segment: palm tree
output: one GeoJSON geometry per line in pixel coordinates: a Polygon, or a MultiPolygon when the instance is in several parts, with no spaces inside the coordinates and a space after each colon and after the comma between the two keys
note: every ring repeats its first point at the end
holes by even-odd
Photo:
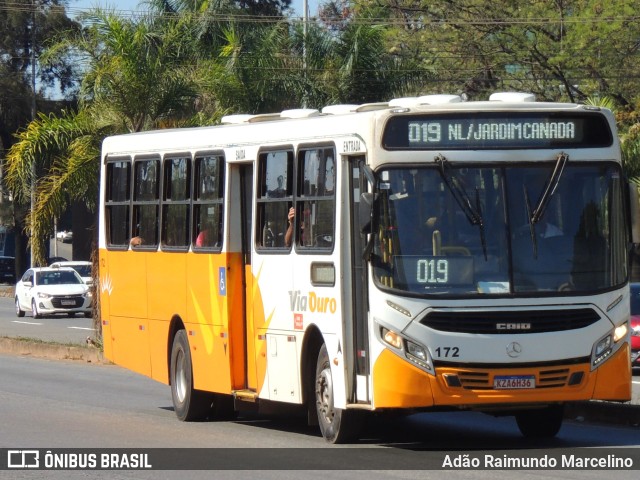
{"type": "Polygon", "coordinates": [[[26,222],[27,230],[32,232],[31,245],[33,256],[36,264],[45,264],[45,243],[49,233],[53,228],[53,223],[67,207],[69,200],[85,201],[88,208],[94,208],[97,197],[99,144],[99,128],[85,112],[75,113],[63,112],[59,116],[42,114],[17,135],[18,140],[9,151],[7,156],[6,181],[16,200],[20,203],[28,203],[31,192],[32,181],[35,185],[36,201],[26,222]],[[45,171],[47,175],[38,175],[45,171]],[[31,168],[36,165],[36,172],[31,168]]]}
{"type": "MultiPolygon", "coordinates": [[[[8,153],[6,180],[17,199],[30,197],[32,183],[36,185],[34,207],[26,223],[32,232],[31,245],[36,264],[44,263],[45,242],[55,220],[73,199],[84,201],[88,208],[94,208],[97,199],[99,146],[104,136],[156,128],[216,122],[226,112],[264,113],[298,106],[307,98],[316,108],[329,103],[364,102],[387,98],[411,85],[414,71],[384,52],[382,28],[353,23],[337,35],[315,27],[303,41],[300,27],[292,27],[282,19],[263,24],[243,15],[216,15],[215,4],[225,13],[241,11],[223,2],[198,2],[202,9],[198,12],[158,13],[135,19],[123,19],[105,10],[93,10],[82,19],[89,27],[60,40],[49,49],[43,59],[53,61],[63,56],[73,56],[86,72],[81,84],[78,111],[55,116],[41,116],[18,135],[19,141],[8,153]],[[307,47],[307,69],[302,68],[302,43],[307,47]]],[[[184,2],[159,2],[184,7],[184,2]]]]}
{"type": "Polygon", "coordinates": [[[79,110],[58,115],[40,116],[24,130],[18,133],[18,141],[9,151],[7,157],[6,182],[18,200],[29,198],[34,182],[36,203],[27,219],[27,229],[33,233],[30,241],[35,263],[43,264],[45,260],[45,244],[54,222],[66,208],[71,200],[83,200],[89,208],[94,208],[97,199],[100,144],[105,135],[130,132],[168,125],[178,125],[193,115],[195,91],[189,67],[184,65],[181,47],[186,43],[185,26],[177,16],[158,25],[152,17],[138,21],[127,20],[101,10],[96,10],[84,17],[90,26],[76,35],[61,40],[51,47],[44,59],[52,60],[59,56],[72,54],[83,61],[86,73],[81,84],[79,110]]]}

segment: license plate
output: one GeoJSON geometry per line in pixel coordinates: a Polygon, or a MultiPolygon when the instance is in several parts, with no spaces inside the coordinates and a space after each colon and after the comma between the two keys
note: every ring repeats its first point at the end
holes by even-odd
{"type": "Polygon", "coordinates": [[[61,305],[66,306],[75,306],[76,303],[75,300],[68,300],[62,299],[61,301],[61,305]]]}
{"type": "Polygon", "coordinates": [[[530,389],[535,388],[535,375],[528,375],[526,376],[498,376],[494,377],[494,389],[530,389]]]}

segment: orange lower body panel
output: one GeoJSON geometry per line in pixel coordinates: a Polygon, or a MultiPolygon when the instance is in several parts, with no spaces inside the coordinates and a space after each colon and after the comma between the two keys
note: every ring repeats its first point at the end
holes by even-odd
{"type": "Polygon", "coordinates": [[[608,361],[595,371],[591,371],[589,363],[581,364],[489,369],[484,368],[438,367],[435,376],[426,373],[387,349],[376,360],[373,371],[373,400],[376,408],[410,408],[440,406],[455,406],[463,408],[475,406],[532,404],[539,403],[555,403],[595,399],[625,401],[630,399],[631,393],[629,348],[627,344],[617,351],[608,361]],[[526,377],[535,382],[535,388],[520,388],[498,389],[493,386],[496,376],[509,377],[526,377]]]}
{"type": "Polygon", "coordinates": [[[631,398],[632,390],[631,379],[632,375],[630,353],[630,346],[627,342],[623,347],[618,350],[614,356],[605,363],[596,371],[597,375],[597,379],[595,389],[592,398],[599,400],[622,401],[629,401],[631,398]]]}

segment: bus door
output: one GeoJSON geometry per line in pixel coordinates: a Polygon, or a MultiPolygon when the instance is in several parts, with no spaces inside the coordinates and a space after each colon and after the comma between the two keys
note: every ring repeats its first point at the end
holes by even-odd
{"type": "Polygon", "coordinates": [[[244,296],[244,314],[245,332],[244,339],[245,343],[244,354],[246,389],[256,391],[258,387],[256,359],[256,331],[253,312],[254,290],[257,286],[252,272],[252,250],[253,200],[253,164],[241,164],[240,169],[240,201],[241,229],[244,296]]]}
{"type": "Polygon", "coordinates": [[[351,325],[346,325],[347,330],[352,329],[351,335],[353,339],[353,354],[355,358],[355,380],[352,384],[353,388],[352,397],[356,403],[370,403],[369,380],[369,365],[370,365],[368,340],[369,336],[368,327],[368,315],[367,264],[363,257],[367,238],[360,233],[359,218],[360,193],[367,191],[367,180],[361,169],[360,163],[364,162],[364,155],[350,158],[349,167],[349,186],[351,211],[350,234],[351,259],[352,283],[351,287],[352,297],[351,325]]]}

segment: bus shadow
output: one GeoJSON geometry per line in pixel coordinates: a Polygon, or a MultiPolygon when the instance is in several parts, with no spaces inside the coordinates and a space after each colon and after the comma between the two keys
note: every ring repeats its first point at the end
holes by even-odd
{"type": "MultiPolygon", "coordinates": [[[[475,412],[434,412],[409,415],[394,415],[374,414],[368,417],[359,439],[353,444],[367,446],[375,445],[410,450],[434,450],[438,451],[455,450],[481,450],[558,449],[586,447],[638,446],[637,429],[615,427],[615,434],[611,434],[613,426],[609,425],[582,422],[566,419],[557,437],[537,439],[522,436],[513,417],[495,417],[475,412]]],[[[318,426],[308,426],[306,420],[298,416],[242,414],[235,423],[262,429],[275,430],[322,439],[318,426]]]]}

